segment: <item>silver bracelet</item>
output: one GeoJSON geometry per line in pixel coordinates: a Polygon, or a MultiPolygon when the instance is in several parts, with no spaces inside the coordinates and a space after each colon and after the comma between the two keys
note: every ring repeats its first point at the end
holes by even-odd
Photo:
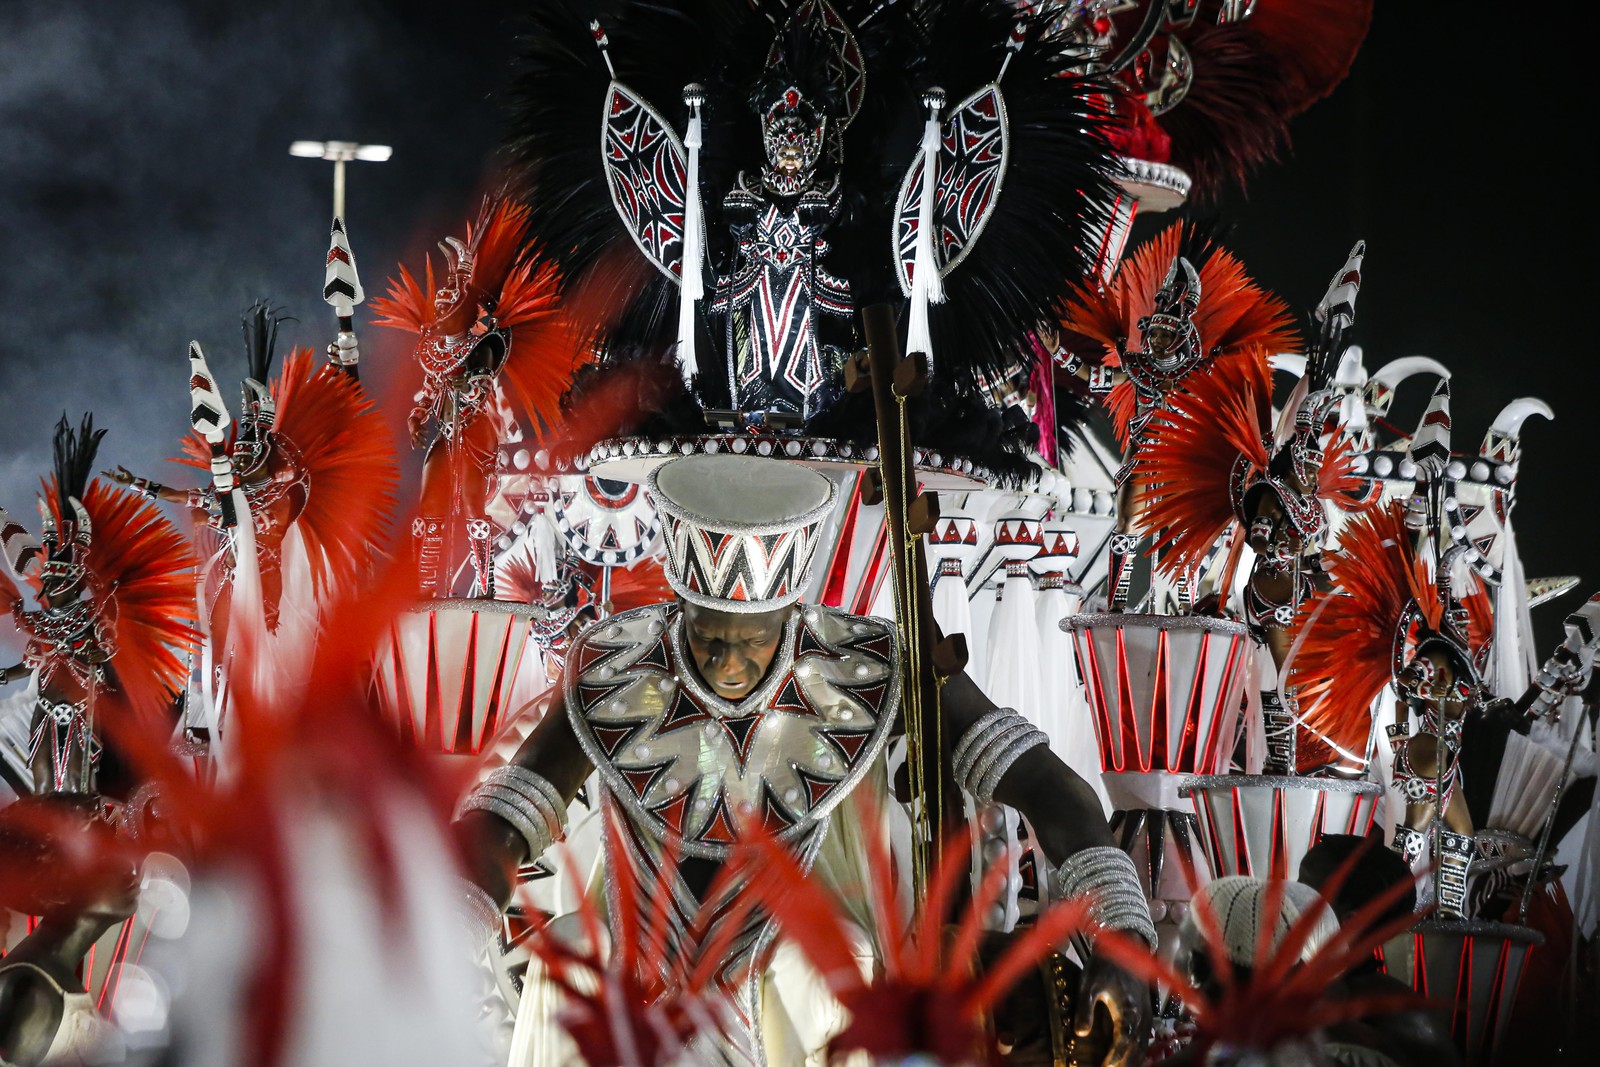
{"type": "Polygon", "coordinates": [[[1048,746],[1049,740],[1045,733],[1030,724],[1025,731],[1017,735],[1009,733],[990,745],[985,756],[974,764],[969,790],[980,803],[992,802],[994,791],[1016,760],[1026,753],[1042,745],[1048,746]]]}
{"type": "Polygon", "coordinates": [[[1139,936],[1154,950],[1158,940],[1143,887],[1131,858],[1117,847],[1100,846],[1081,850],[1069,857],[1051,874],[1050,885],[1052,900],[1066,900],[1086,896],[1089,901],[1089,917],[1096,926],[1139,936]]]}
{"type": "Polygon", "coordinates": [[[559,839],[564,836],[567,820],[567,803],[555,786],[542,776],[515,764],[511,764],[496,769],[486,776],[484,784],[511,790],[539,808],[544,815],[553,839],[559,839]]]}
{"type": "Polygon", "coordinates": [[[956,783],[983,805],[992,801],[994,789],[1017,758],[1041,744],[1048,744],[1048,737],[1013,709],[996,709],[981,716],[960,736],[952,756],[952,774],[956,783]]]}
{"type": "Polygon", "coordinates": [[[458,804],[455,814],[457,820],[469,811],[484,811],[504,819],[523,837],[528,849],[527,862],[534,862],[557,840],[563,836],[566,828],[566,805],[553,785],[539,775],[520,767],[506,766],[494,771],[458,804]]]}
{"type": "Polygon", "coordinates": [[[502,911],[490,894],[480,886],[463,878],[458,878],[456,901],[458,915],[463,922],[470,940],[474,955],[480,954],[498,942],[502,929],[502,911]]]}

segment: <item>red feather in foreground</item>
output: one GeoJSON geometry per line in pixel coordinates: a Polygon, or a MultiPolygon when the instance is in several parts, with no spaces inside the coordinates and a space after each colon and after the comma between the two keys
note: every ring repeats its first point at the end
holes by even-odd
{"type": "MultiPolygon", "coordinates": [[[[89,587],[103,617],[111,621],[115,652],[111,665],[117,692],[136,716],[156,715],[169,707],[174,695],[185,687],[187,672],[186,656],[196,646],[194,570],[197,562],[186,538],[152,500],[95,478],[81,500],[93,523],[93,533],[86,564],[90,578],[89,587]]],[[[57,495],[53,478],[46,483],[45,496],[54,511],[57,495]]],[[[58,513],[57,525],[67,521],[58,513]]]]}
{"type": "MultiPolygon", "coordinates": [[[[865,887],[884,957],[881,977],[863,976],[855,958],[851,923],[844,907],[804,870],[788,850],[772,839],[757,839],[742,853],[752,870],[748,889],[775,918],[783,934],[798,946],[851,1017],[851,1023],[829,1044],[832,1054],[861,1050],[878,1061],[922,1054],[942,1063],[998,1063],[998,1048],[986,1025],[993,1011],[1011,989],[1059,945],[1089,926],[1087,901],[1074,900],[1046,908],[985,973],[978,973],[977,962],[985,915],[1004,887],[1005,865],[995,864],[973,895],[952,934],[944,925],[968,877],[969,848],[959,838],[944,849],[942,862],[910,930],[902,930],[893,864],[877,834],[865,834],[871,882],[865,887]]],[[[869,810],[863,824],[875,825],[869,810]]]]}
{"type": "MultiPolygon", "coordinates": [[[[1289,684],[1296,692],[1304,726],[1313,737],[1301,741],[1297,758],[1302,771],[1335,762],[1344,752],[1362,758],[1371,727],[1371,704],[1391,678],[1397,644],[1405,638],[1400,632],[1408,611],[1416,610],[1427,628],[1438,630],[1444,614],[1438,588],[1426,562],[1417,553],[1414,533],[1406,527],[1404,505],[1393,502],[1351,523],[1340,535],[1340,551],[1325,562],[1336,589],[1315,595],[1303,605],[1294,625],[1298,650],[1291,663],[1289,684]]],[[[1461,598],[1469,613],[1469,640],[1479,649],[1491,630],[1487,597],[1479,589],[1461,598]]]]}
{"type": "MultiPolygon", "coordinates": [[[[1321,1029],[1367,1017],[1425,1007],[1423,999],[1411,993],[1343,996],[1336,991],[1339,978],[1370,959],[1382,944],[1405,931],[1420,917],[1411,913],[1384,922],[1382,917],[1414,886],[1406,880],[1396,883],[1358,909],[1306,960],[1300,958],[1359,856],[1359,852],[1348,859],[1322,889],[1320,906],[1305,909],[1279,939],[1276,922],[1263,923],[1248,974],[1241,974],[1232,962],[1222,926],[1206,894],[1194,885],[1194,872],[1184,869],[1191,886],[1193,913],[1219,989],[1198,989],[1172,961],[1150,954],[1142,943],[1110,932],[1097,935],[1095,948],[1130,973],[1177,996],[1197,1022],[1190,1053],[1195,1063],[1207,1063],[1213,1049],[1247,1059],[1251,1053],[1262,1055],[1282,1046],[1316,1039],[1321,1029]]],[[[1267,915],[1280,915],[1284,882],[1268,882],[1262,912],[1267,915]]]]}
{"type": "MultiPolygon", "coordinates": [[[[118,723],[114,738],[145,779],[159,785],[159,817],[144,843],[180,854],[198,881],[220,876],[236,892],[241,880],[250,890],[251,908],[236,910],[244,929],[230,930],[225,940],[250,946],[227,963],[227,972],[243,971],[247,996],[223,1004],[205,989],[187,988],[173,1010],[197,1011],[211,1027],[219,1013],[239,1012],[226,1031],[238,1035],[239,1046],[217,1061],[267,1067],[286,1062],[330,1062],[328,1049],[311,1048],[306,1017],[327,1011],[300,995],[308,973],[329,974],[354,963],[328,958],[318,939],[343,906],[364,909],[354,925],[372,922],[384,937],[382,965],[394,968],[393,986],[342,1003],[344,1028],[409,1026],[420,1031],[440,1023],[417,998],[414,968],[450,968],[454,960],[417,958],[419,888],[450,865],[444,821],[461,784],[448,769],[405,746],[370,705],[369,665],[391,622],[413,599],[413,584],[405,567],[392,564],[357,590],[336,590],[322,601],[325,623],[311,659],[241,668],[228,722],[229,774],[213,782],[197,777],[169,747],[167,732],[118,723]],[[331,895],[306,891],[319,875],[307,867],[311,830],[336,825],[347,861],[341,880],[355,872],[360,882],[342,882],[331,895]],[[250,678],[292,670],[306,680],[294,699],[252,691],[250,678]],[[352,1007],[373,1013],[371,1019],[351,1017],[352,1007]],[[314,920],[306,911],[328,910],[314,920]]],[[[277,645],[245,643],[239,657],[273,657],[277,645]]],[[[190,936],[190,949],[204,953],[209,946],[190,936]]]]}
{"type": "MultiPolygon", "coordinates": [[[[1181,254],[1195,255],[1201,287],[1200,301],[1193,322],[1212,362],[1236,357],[1264,364],[1270,354],[1300,352],[1300,340],[1287,304],[1255,283],[1233,253],[1208,242],[1198,251],[1187,250],[1185,224],[1179,223],[1167,228],[1124,260],[1108,286],[1091,280],[1073,285],[1062,322],[1063,342],[1086,361],[1120,367],[1122,350],[1140,342],[1139,320],[1152,313],[1155,296],[1174,260],[1181,254]]],[[[1105,399],[1120,441],[1126,446],[1129,420],[1135,415],[1132,384],[1122,382],[1105,399]]]]}
{"type": "MultiPolygon", "coordinates": [[[[698,1039],[727,1044],[739,1030],[729,993],[718,981],[728,943],[723,937],[703,935],[714,919],[719,921],[718,932],[732,938],[759,901],[753,894],[734,889],[743,869],[737,863],[723,866],[690,925],[690,941],[699,947],[693,954],[673,951],[669,928],[680,908],[671,899],[680,882],[675,840],[669,838],[653,883],[646,887],[629,861],[609,865],[612,903],[605,919],[580,883],[580,874],[569,865],[584,942],[581,947],[565,943],[542,925],[531,932],[529,944],[565,1000],[559,1019],[590,1067],[660,1067],[679,1062],[682,1052],[698,1039]]],[[[628,851],[616,811],[606,809],[607,857],[627,856],[628,851]]]]}

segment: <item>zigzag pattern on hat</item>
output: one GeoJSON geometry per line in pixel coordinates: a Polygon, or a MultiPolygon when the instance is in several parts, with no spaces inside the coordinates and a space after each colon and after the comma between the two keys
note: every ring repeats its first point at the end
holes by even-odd
{"type": "Polygon", "coordinates": [[[663,510],[660,514],[669,559],[668,579],[676,590],[692,599],[703,598],[750,604],[788,602],[799,595],[815,545],[815,524],[770,534],[731,533],[703,528],[663,510]]]}

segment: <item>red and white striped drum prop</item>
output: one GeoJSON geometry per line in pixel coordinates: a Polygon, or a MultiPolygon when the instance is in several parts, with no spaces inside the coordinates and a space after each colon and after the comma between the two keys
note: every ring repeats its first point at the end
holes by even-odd
{"type": "Polygon", "coordinates": [[[1094,722],[1104,779],[1111,802],[1116,809],[1184,807],[1177,796],[1178,776],[1214,774],[1228,766],[1241,722],[1241,699],[1247,678],[1251,645],[1246,625],[1234,621],[1191,616],[1105,613],[1080,615],[1064,620],[1061,625],[1072,635],[1079,672],[1094,722]]]}
{"type": "Polygon", "coordinates": [[[1385,945],[1385,965],[1389,974],[1411,985],[1416,992],[1441,1005],[1449,1005],[1452,1035],[1468,1066],[1512,1061],[1497,1056],[1497,1046],[1513,1014],[1519,985],[1529,953],[1544,942],[1544,936],[1531,928],[1481,920],[1427,920],[1417,923],[1411,932],[1385,945]]]}
{"type": "Polygon", "coordinates": [[[379,704],[407,742],[424,749],[457,755],[478,754],[505,726],[552,684],[547,674],[541,629],[550,612],[540,606],[504,601],[465,599],[438,599],[422,602],[393,622],[387,643],[376,659],[374,684],[379,704]]]}
{"type": "Polygon", "coordinates": [[[1272,879],[1296,879],[1303,855],[1327,833],[1365,836],[1373,829],[1383,788],[1377,782],[1262,775],[1193,776],[1182,781],[1179,795],[1192,799],[1199,824],[1200,842],[1214,876],[1241,875],[1272,879]]]}

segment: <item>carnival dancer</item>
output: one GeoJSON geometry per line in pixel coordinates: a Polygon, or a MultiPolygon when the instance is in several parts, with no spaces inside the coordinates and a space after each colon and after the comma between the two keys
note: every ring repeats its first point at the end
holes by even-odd
{"type": "MultiPolygon", "coordinates": [[[[671,432],[704,433],[708,421],[867,441],[873,433],[868,404],[843,390],[845,356],[859,347],[854,311],[883,301],[904,309],[902,345],[930,360],[931,384],[916,404],[918,427],[948,455],[960,442],[1002,439],[999,414],[987,406],[983,387],[1030,361],[1030,324],[1059,311],[1061,280],[1091,270],[1114,191],[1103,82],[1084,75],[1065,54],[1072,33],[1009,4],[975,0],[889,5],[852,0],[629,0],[606,7],[603,24],[587,2],[551,0],[534,10],[515,90],[519,111],[509,149],[534,190],[529,233],[559,265],[567,289],[613,293],[585,316],[607,368],[638,363],[675,364],[698,426],[675,420],[671,432]]],[[[1025,450],[1012,430],[1005,451],[1020,461],[1025,450]]],[[[669,403],[654,424],[680,413],[669,403]]]]}
{"type": "MultiPolygon", "coordinates": [[[[278,631],[287,591],[303,572],[312,598],[358,578],[371,565],[383,540],[398,481],[398,467],[378,410],[356,381],[330,365],[318,365],[309,349],[296,349],[286,357],[276,378],[270,377],[280,325],[288,319],[265,302],[257,302],[241,316],[248,371],[241,387],[241,407],[228,452],[252,520],[265,626],[270,634],[278,631]]],[[[237,570],[234,545],[227,539],[219,486],[186,489],[162,485],[119,466],[105,475],[154,499],[184,505],[222,536],[203,573],[206,617],[214,654],[220,658],[226,645],[237,570]]],[[[185,439],[181,463],[204,469],[211,465],[211,449],[198,433],[185,439]]],[[[294,607],[315,619],[314,603],[299,603],[294,607]]]]}
{"type": "Polygon", "coordinates": [[[38,697],[31,727],[31,753],[36,792],[90,791],[102,741],[95,722],[108,698],[138,717],[165,711],[184,684],[185,658],[195,643],[191,586],[194,557],[181,533],[148,502],[89,478],[104,430],[96,430],[89,414],[75,430],[63,416],[54,434],[55,471],[39,504],[43,537],[36,539],[0,509],[0,534],[9,574],[0,574],[0,608],[8,611],[27,643],[23,662],[0,671],[0,685],[19,681],[31,672],[37,676],[38,697]],[[28,611],[12,578],[26,578],[38,607],[28,611]]]}
{"type": "Polygon", "coordinates": [[[1229,610],[1237,564],[1247,544],[1254,556],[1239,610],[1264,646],[1274,668],[1271,684],[1261,687],[1267,747],[1265,774],[1289,774],[1295,771],[1293,714],[1282,698],[1278,676],[1288,659],[1291,627],[1302,603],[1317,588],[1328,588],[1319,561],[1337,513],[1356,514],[1373,501],[1375,486],[1357,473],[1352,439],[1342,426],[1330,424],[1338,413],[1339,397],[1332,384],[1353,310],[1363,246],[1358,243],[1313,315],[1319,331],[1304,374],[1278,418],[1273,414],[1273,382],[1267,365],[1258,359],[1223,360],[1185,382],[1147,422],[1144,447],[1134,461],[1134,474],[1148,489],[1135,529],[1151,539],[1156,569],[1179,581],[1196,581],[1201,564],[1213,550],[1228,546],[1227,560],[1215,587],[1218,610],[1229,610]]]}
{"type": "Polygon", "coordinates": [[[1480,710],[1490,697],[1481,676],[1489,654],[1492,619],[1488,598],[1475,576],[1461,580],[1420,547],[1439,533],[1423,521],[1408,525],[1423,509],[1395,502],[1356,520],[1340,534],[1340,550],[1325,562],[1335,588],[1312,596],[1302,606],[1293,637],[1302,644],[1290,667],[1290,681],[1306,728],[1297,758],[1302,772],[1330,764],[1363,765],[1373,724],[1372,704],[1386,685],[1392,685],[1399,701],[1390,740],[1394,748],[1394,780],[1407,806],[1392,845],[1414,865],[1438,859],[1442,866],[1437,900],[1444,915],[1462,916],[1468,866],[1475,851],[1472,820],[1459,787],[1461,738],[1465,717],[1480,710]]]}
{"type": "MultiPolygon", "coordinates": [[[[885,750],[898,725],[901,662],[893,624],[800,602],[821,525],[832,510],[836,489],[828,478],[798,465],[726,454],[678,457],[653,472],[649,487],[663,522],[673,602],[626,611],[594,625],[573,643],[558,700],[509,765],[496,770],[462,802],[460,821],[492,914],[510,899],[509,871],[539,857],[564,831],[567,806],[590,773],[598,770],[605,805],[621,814],[626,847],[606,857],[648,879],[673,867],[660,861],[667,852],[684,857],[674,884],[659,895],[684,902],[685,918],[748,827],[760,826],[786,844],[818,876],[848,888],[863,886],[862,826],[842,800],[854,793],[886,797],[885,750]]],[[[1045,736],[1013,711],[995,708],[961,675],[944,686],[945,766],[982,803],[999,799],[1028,815],[1055,870],[1051,884],[1059,897],[1093,893],[1097,921],[1154,942],[1154,931],[1132,861],[1115,847],[1092,790],[1049,751],[1045,736]]],[[[768,917],[756,913],[729,930],[700,930],[693,936],[727,945],[719,974],[751,1034],[760,1033],[761,992],[771,940],[768,917]]],[[[1148,993],[1099,961],[1090,962],[1081,1012],[1104,1003],[1120,1031],[1141,1041],[1148,993]]],[[[672,923],[675,951],[696,952],[686,921],[672,923]]]]}
{"type": "Polygon", "coordinates": [[[494,524],[486,513],[499,444],[513,428],[516,415],[550,424],[580,352],[557,313],[555,268],[523,256],[528,209],[507,199],[488,199],[462,239],[448,236],[441,244],[445,273],[436,289],[432,260],[426,264],[421,283],[403,265],[385,297],[374,301],[378,324],[419,334],[416,356],[422,370],[422,386],[407,423],[413,447],[426,447],[419,514],[412,525],[423,593],[448,597],[454,583],[453,539],[460,522],[469,542],[477,596],[494,597],[494,524]]]}
{"type": "Polygon", "coordinates": [[[1148,438],[1152,418],[1201,375],[1228,361],[1241,360],[1258,364],[1263,374],[1269,354],[1298,352],[1299,342],[1286,305],[1252,281],[1233,254],[1177,225],[1168,228],[1125,260],[1108,286],[1088,281],[1074,286],[1058,339],[1054,337],[1056,362],[1104,401],[1124,450],[1124,462],[1118,473],[1117,528],[1111,539],[1107,598],[1113,608],[1125,607],[1131,590],[1132,566],[1142,543],[1137,524],[1143,505],[1143,483],[1134,466],[1148,438]]]}

